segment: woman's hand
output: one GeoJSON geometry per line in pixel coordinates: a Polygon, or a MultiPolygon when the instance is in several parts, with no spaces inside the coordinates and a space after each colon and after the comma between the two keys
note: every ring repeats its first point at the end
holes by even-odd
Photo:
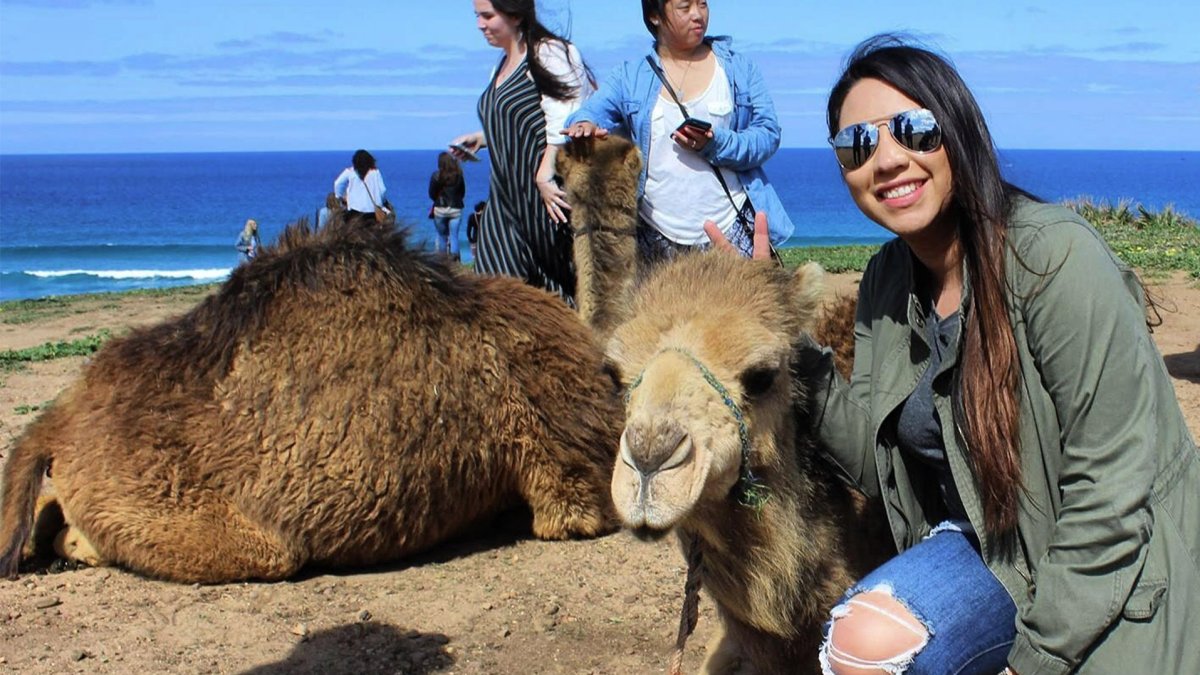
{"type": "MultiPolygon", "coordinates": [[[[768,220],[765,212],[758,212],[755,216],[753,239],[753,245],[752,260],[769,260],[771,255],[768,225],[768,220]]],[[[703,224],[703,228],[715,248],[735,255],[739,255],[738,251],[724,236],[716,224],[709,219],[703,224]]]]}
{"type": "Polygon", "coordinates": [[[535,174],[535,183],[539,193],[552,222],[559,224],[566,224],[568,220],[566,212],[571,208],[566,200],[566,193],[555,183],[557,156],[560,149],[560,145],[548,144],[545,149],[537,170],[535,174]]]}
{"type": "Polygon", "coordinates": [[[544,176],[544,171],[539,171],[536,177],[536,186],[552,222],[559,224],[566,224],[568,220],[566,213],[571,208],[566,201],[566,194],[556,183],[552,172],[544,176]]]}
{"type": "Polygon", "coordinates": [[[690,126],[684,125],[675,130],[671,135],[675,142],[681,146],[695,152],[701,152],[713,137],[713,132],[711,129],[704,131],[690,126]]]}
{"type": "Polygon", "coordinates": [[[470,133],[459,136],[452,140],[450,144],[450,151],[459,161],[471,159],[468,155],[454,146],[461,146],[474,153],[486,146],[486,141],[483,130],[470,133]]]}
{"type": "Polygon", "coordinates": [[[561,130],[561,134],[569,137],[574,140],[588,138],[606,138],[609,134],[609,130],[596,126],[593,122],[579,121],[565,129],[561,130]]]}

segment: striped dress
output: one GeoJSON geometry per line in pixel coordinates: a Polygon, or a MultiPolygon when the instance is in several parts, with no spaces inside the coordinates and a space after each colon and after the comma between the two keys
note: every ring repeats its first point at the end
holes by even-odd
{"type": "Polygon", "coordinates": [[[529,74],[528,64],[524,61],[502,82],[497,84],[495,75],[478,101],[478,113],[489,149],[491,171],[488,204],[479,227],[477,249],[476,269],[479,273],[514,276],[559,295],[574,307],[575,277],[572,260],[572,237],[569,228],[552,223],[535,184],[535,175],[545,147],[545,119],[541,106],[541,96],[529,74]]]}

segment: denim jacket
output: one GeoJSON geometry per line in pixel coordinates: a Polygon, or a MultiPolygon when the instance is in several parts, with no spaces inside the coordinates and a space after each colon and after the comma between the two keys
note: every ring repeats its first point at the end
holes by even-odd
{"type": "MultiPolygon", "coordinates": [[[[771,243],[780,244],[792,235],[794,227],[773,187],[769,183],[762,166],[780,146],[781,131],[772,101],[759,71],[752,61],[732,49],[730,37],[706,37],[707,41],[726,72],[734,101],[734,114],[730,129],[713,129],[714,136],[701,153],[711,165],[734,170],[756,210],[768,214],[771,243]]],[[[652,113],[663,84],[643,57],[618,66],[599,89],[567,120],[567,126],[582,120],[630,136],[644,157],[649,157],[652,113]]],[[[645,165],[639,181],[639,198],[644,192],[648,169],[645,165]]],[[[649,56],[661,65],[657,52],[652,49],[649,56]]]]}
{"type": "MultiPolygon", "coordinates": [[[[982,503],[964,438],[957,372],[961,345],[953,345],[934,381],[935,400],[954,481],[981,542],[984,560],[1018,605],[1017,636],[1007,661],[1021,675],[1079,673],[1198,673],[1200,666],[1200,552],[1200,454],[1188,430],[1163,361],[1146,328],[1141,286],[1130,268],[1116,258],[1092,226],[1065,207],[1021,200],[1009,221],[1007,269],[1010,309],[1021,372],[1018,433],[1023,481],[1014,541],[997,541],[984,530],[982,503]]],[[[927,481],[903,460],[888,420],[913,390],[929,360],[923,311],[913,288],[913,255],[899,239],[885,245],[869,264],[860,285],[853,378],[847,383],[835,373],[828,348],[817,359],[819,379],[827,383],[813,395],[816,429],[838,466],[868,493],[883,498],[896,546],[905,551],[930,531],[927,481]]],[[[964,285],[964,303],[970,292],[969,277],[964,285]]]]}

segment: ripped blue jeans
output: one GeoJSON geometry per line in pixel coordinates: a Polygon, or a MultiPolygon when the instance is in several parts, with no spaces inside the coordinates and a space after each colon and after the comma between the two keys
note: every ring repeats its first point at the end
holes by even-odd
{"type": "Polygon", "coordinates": [[[1006,658],[1015,638],[1016,607],[1009,595],[983,562],[974,533],[964,533],[957,523],[942,523],[923,541],[893,558],[869,574],[848,591],[831,613],[820,655],[823,672],[831,674],[835,665],[894,673],[933,674],[944,675],[977,673],[995,675],[1006,668],[1006,658]],[[909,652],[881,661],[865,661],[837,651],[832,635],[836,628],[835,620],[856,611],[878,611],[856,603],[854,596],[871,591],[886,593],[911,612],[928,634],[925,642],[909,652]]]}

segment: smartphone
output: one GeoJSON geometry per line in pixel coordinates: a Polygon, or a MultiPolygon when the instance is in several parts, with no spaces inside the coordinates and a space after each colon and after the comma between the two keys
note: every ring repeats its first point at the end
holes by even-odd
{"type": "Polygon", "coordinates": [[[464,155],[469,161],[479,161],[478,157],[475,152],[471,150],[464,145],[460,144],[451,144],[449,147],[458,151],[464,155]]]}
{"type": "Polygon", "coordinates": [[[700,131],[705,132],[709,131],[712,127],[711,123],[706,121],[690,117],[688,117],[683,122],[676,130],[680,130],[684,127],[691,127],[700,131]]]}

